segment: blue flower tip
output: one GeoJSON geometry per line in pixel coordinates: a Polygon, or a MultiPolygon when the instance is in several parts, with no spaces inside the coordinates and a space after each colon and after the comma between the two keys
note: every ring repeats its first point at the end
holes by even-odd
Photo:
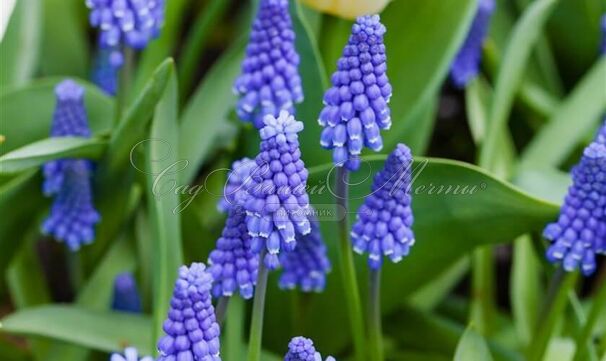
{"type": "Polygon", "coordinates": [[[58,100],[63,101],[78,101],[83,99],[84,93],[84,88],[71,79],[66,79],[58,84],[55,88],[55,93],[58,100]]]}

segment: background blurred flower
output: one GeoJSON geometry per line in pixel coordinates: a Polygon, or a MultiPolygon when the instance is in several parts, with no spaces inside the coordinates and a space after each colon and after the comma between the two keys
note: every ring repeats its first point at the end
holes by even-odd
{"type": "Polygon", "coordinates": [[[221,237],[217,240],[215,249],[211,252],[208,260],[209,270],[213,277],[213,286],[212,293],[214,297],[230,297],[237,289],[244,299],[252,298],[257,277],[259,256],[251,251],[251,241],[246,224],[246,215],[241,206],[242,195],[246,193],[246,187],[249,180],[251,171],[256,165],[254,161],[246,158],[239,161],[234,162],[224,190],[224,195],[218,207],[228,213],[221,237]]]}
{"type": "Polygon", "coordinates": [[[332,86],[324,95],[324,108],[319,117],[319,124],[325,128],[321,135],[321,144],[324,148],[333,150],[333,162],[338,166],[343,166],[353,171],[358,170],[360,163],[359,157],[364,146],[379,152],[383,146],[380,129],[388,129],[391,125],[390,109],[388,104],[393,91],[386,72],[387,68],[385,50],[383,39],[386,29],[381,23],[378,15],[358,18],[352,28],[352,33],[340,59],[337,63],[337,71],[331,76],[332,86]]]}
{"type": "Polygon", "coordinates": [[[413,159],[409,148],[402,144],[398,144],[396,148],[387,158],[384,169],[375,176],[371,192],[357,212],[357,220],[352,229],[351,233],[354,251],[360,254],[369,253],[368,263],[371,268],[376,269],[381,266],[383,256],[389,257],[392,262],[396,263],[409,253],[410,247],[414,244],[415,240],[412,229],[413,219],[410,190],[411,183],[412,163],[413,159]]]}
{"type": "MultiPolygon", "coordinates": [[[[73,251],[77,250],[84,244],[90,244],[94,238],[94,225],[99,221],[100,217],[94,207],[91,185],[91,179],[92,162],[82,159],[60,159],[43,164],[44,183],[43,191],[46,196],[55,196],[49,217],[45,220],[42,226],[43,233],[52,235],[58,240],[66,242],[67,246],[73,251]]],[[[90,137],[90,130],[88,126],[86,111],[84,107],[84,88],[70,80],[64,80],[55,89],[57,103],[53,117],[51,137],[75,136],[90,137]]]]}
{"type": "Polygon", "coordinates": [[[143,357],[139,359],[138,353],[137,349],[131,347],[127,348],[126,348],[124,352],[124,356],[119,354],[112,354],[110,360],[111,361],[153,361],[153,358],[150,356],[143,357]]]}
{"type": "Polygon", "coordinates": [[[182,266],[179,270],[179,276],[176,282],[168,313],[168,317],[163,326],[166,335],[157,343],[161,355],[157,361],[192,360],[220,361],[220,328],[216,320],[215,311],[211,301],[212,276],[206,269],[203,263],[192,263],[190,267],[182,266]]]}
{"type": "Polygon", "coordinates": [[[279,281],[280,288],[285,289],[295,289],[298,287],[304,292],[320,292],[324,290],[326,282],[326,275],[330,272],[331,266],[317,219],[310,222],[311,226],[311,232],[306,235],[297,235],[297,244],[294,250],[290,252],[284,252],[280,254],[280,262],[283,268],[279,281]]]}
{"type": "MultiPolygon", "coordinates": [[[[288,347],[289,349],[287,353],[284,358],[284,361],[322,361],[322,357],[319,352],[317,352],[313,344],[312,340],[302,337],[294,337],[289,343],[288,347]]],[[[336,361],[332,356],[326,357],[326,361],[336,361]]]]}
{"type": "Polygon", "coordinates": [[[288,0],[260,0],[259,9],[252,26],[249,43],[246,50],[246,56],[242,64],[242,72],[234,84],[234,92],[241,97],[237,106],[237,113],[242,120],[251,122],[258,128],[264,127],[263,118],[267,113],[276,117],[282,109],[294,115],[296,110],[293,104],[303,102],[303,92],[298,67],[300,59],[295,47],[295,33],[292,26],[288,0]]]}
{"type": "Polygon", "coordinates": [[[390,0],[303,0],[304,3],[320,11],[324,12],[345,18],[349,18],[352,19],[359,16],[379,13],[389,4],[390,0]]]}
{"type": "Polygon", "coordinates": [[[462,88],[466,86],[472,79],[476,77],[479,72],[480,64],[482,56],[482,49],[484,41],[487,35],[492,15],[496,6],[495,0],[479,0],[476,14],[470,29],[464,42],[454,60],[451,66],[451,78],[456,86],[462,88]]]}
{"type": "Polygon", "coordinates": [[[161,27],[164,21],[164,0],[86,0],[86,5],[91,10],[89,19],[92,26],[101,30],[99,41],[101,46],[109,48],[121,45],[126,45],[134,49],[140,50],[146,47],[151,40],[159,36],[161,27]]]}
{"type": "Polygon", "coordinates": [[[544,231],[544,237],[552,242],[547,252],[547,259],[553,263],[561,263],[564,270],[569,272],[579,269],[586,275],[590,275],[596,270],[596,253],[603,253],[606,236],[606,220],[605,216],[606,198],[606,146],[598,143],[592,143],[585,150],[579,164],[572,171],[573,185],[569,188],[568,193],[561,208],[560,215],[557,222],[549,224],[544,231]]]}
{"type": "Polygon", "coordinates": [[[140,295],[136,282],[132,274],[127,272],[117,275],[114,281],[114,289],[112,305],[112,310],[136,313],[140,313],[142,310],[140,295]]]}
{"type": "Polygon", "coordinates": [[[268,114],[264,119],[266,125],[260,130],[261,140],[261,152],[256,158],[257,167],[253,170],[244,205],[247,215],[247,226],[249,233],[252,237],[252,252],[261,253],[266,250],[264,261],[268,269],[276,269],[280,264],[278,256],[281,250],[292,251],[296,245],[296,232],[303,235],[308,234],[311,230],[308,218],[309,204],[309,197],[306,190],[308,172],[301,157],[298,134],[303,128],[303,123],[295,120],[287,111],[282,111],[277,119],[268,114]]]}
{"type": "Polygon", "coordinates": [[[117,47],[105,48],[100,47],[95,58],[94,64],[93,66],[92,81],[107,94],[112,96],[116,95],[119,82],[119,71],[124,62],[123,55],[117,47]]]}

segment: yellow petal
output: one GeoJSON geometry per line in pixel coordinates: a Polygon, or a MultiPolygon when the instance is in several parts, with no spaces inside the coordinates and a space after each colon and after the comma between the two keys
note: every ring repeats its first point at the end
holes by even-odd
{"type": "Polygon", "coordinates": [[[386,7],[390,0],[301,0],[306,4],[315,9],[320,11],[341,17],[350,19],[358,16],[365,15],[378,14],[386,7]]]}

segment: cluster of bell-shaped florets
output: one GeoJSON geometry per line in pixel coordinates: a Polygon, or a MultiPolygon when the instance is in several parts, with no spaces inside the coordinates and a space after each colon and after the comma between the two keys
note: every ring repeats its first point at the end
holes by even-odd
{"type": "Polygon", "coordinates": [[[166,335],[158,342],[158,349],[160,353],[159,361],[191,360],[220,361],[220,327],[216,320],[215,311],[211,301],[212,276],[206,269],[205,265],[201,263],[193,263],[190,267],[182,266],[179,270],[179,276],[175,284],[167,319],[162,327],[166,335]]]}
{"type": "Polygon", "coordinates": [[[470,29],[464,42],[451,65],[451,77],[455,85],[460,88],[464,88],[470,81],[476,77],[479,72],[482,55],[483,44],[488,32],[491,19],[496,6],[495,0],[479,0],[476,13],[470,29]]]}
{"type": "Polygon", "coordinates": [[[104,48],[110,48],[122,45],[126,45],[134,49],[140,50],[146,47],[151,40],[159,36],[161,27],[164,21],[164,0],[86,0],[86,5],[91,10],[89,19],[92,26],[97,28],[101,31],[99,38],[100,46],[104,48]]]}
{"type": "Polygon", "coordinates": [[[388,104],[393,91],[387,76],[385,47],[383,39],[386,30],[378,15],[359,17],[353,26],[351,35],[337,64],[337,70],[331,78],[332,86],[323,97],[325,106],[319,117],[319,124],[324,127],[321,137],[321,144],[324,148],[333,150],[333,160],[336,166],[343,166],[352,171],[359,169],[361,152],[364,146],[376,151],[382,150],[383,144],[380,129],[388,129],[391,125],[390,109],[388,104]]]}
{"type": "Polygon", "coordinates": [[[308,174],[301,156],[298,138],[298,134],[303,128],[303,123],[297,121],[285,110],[276,118],[268,114],[264,119],[265,125],[260,131],[261,140],[260,153],[256,158],[256,168],[252,175],[245,195],[244,206],[247,216],[247,229],[252,238],[252,252],[265,255],[263,260],[268,269],[275,269],[280,266],[279,255],[281,251],[293,251],[296,246],[296,234],[307,235],[311,230],[308,214],[310,209],[309,198],[306,189],[308,174]]]}
{"type": "Polygon", "coordinates": [[[289,11],[289,0],[260,0],[259,9],[251,31],[249,43],[246,50],[246,56],[242,64],[242,72],[235,82],[234,90],[241,98],[237,106],[237,113],[242,120],[252,122],[258,129],[264,126],[263,119],[265,115],[277,116],[282,109],[294,114],[296,103],[302,102],[303,98],[302,84],[298,69],[300,59],[295,47],[295,35],[289,11]]]}
{"type": "MultiPolygon", "coordinates": [[[[44,182],[43,187],[44,194],[55,198],[48,218],[43,222],[42,229],[43,233],[51,235],[60,241],[64,241],[71,250],[76,251],[84,244],[90,244],[94,239],[94,225],[99,221],[100,217],[93,204],[91,181],[92,163],[84,159],[60,159],[45,163],[43,167],[44,182]]],[[[90,133],[84,102],[84,88],[69,79],[59,84],[55,89],[57,102],[53,117],[51,132],[51,137],[65,137],[69,136],[84,137],[89,137],[90,133]]]]}
{"type": "Polygon", "coordinates": [[[131,273],[123,273],[118,275],[117,275],[114,281],[114,290],[112,304],[112,310],[135,313],[140,313],[142,310],[141,299],[135,279],[131,273]]]}
{"type": "MultiPolygon", "coordinates": [[[[320,353],[316,351],[312,340],[302,337],[294,337],[289,343],[288,347],[289,349],[287,353],[284,358],[284,361],[322,361],[322,357],[320,353]]],[[[328,356],[325,361],[336,361],[332,356],[328,356]]]]}
{"type": "Polygon", "coordinates": [[[561,209],[557,222],[549,224],[544,231],[544,237],[552,242],[547,252],[547,257],[550,262],[561,264],[564,269],[569,272],[579,269],[586,275],[592,274],[596,269],[596,254],[605,252],[606,238],[606,145],[594,142],[585,149],[581,161],[572,171],[573,184],[569,189],[561,209]]]}
{"type": "Polygon", "coordinates": [[[115,353],[111,355],[110,360],[111,361],[154,361],[152,357],[150,356],[143,357],[139,358],[138,351],[136,348],[131,347],[124,349],[124,355],[118,354],[115,353]]]}
{"type": "Polygon", "coordinates": [[[93,70],[91,78],[94,83],[108,95],[115,96],[117,92],[119,80],[119,71],[122,66],[124,61],[123,56],[117,47],[113,47],[111,48],[100,48],[95,59],[93,70]]]}
{"type": "Polygon", "coordinates": [[[412,156],[409,148],[402,144],[398,144],[395,150],[388,156],[383,170],[377,173],[374,179],[371,192],[365,199],[364,204],[358,209],[357,220],[352,229],[351,233],[354,251],[360,254],[368,253],[368,264],[373,269],[381,268],[383,256],[388,257],[392,262],[396,263],[409,253],[410,248],[416,241],[412,230],[413,220],[413,215],[411,206],[412,156]]]}
{"type": "Polygon", "coordinates": [[[227,213],[227,219],[221,237],[217,240],[216,247],[209,255],[209,271],[213,277],[213,287],[212,292],[214,297],[231,297],[237,290],[244,299],[249,299],[253,296],[259,265],[259,256],[251,251],[251,238],[248,232],[246,222],[246,214],[242,207],[242,197],[246,192],[245,188],[250,180],[251,171],[256,167],[256,163],[247,158],[234,162],[226,184],[224,188],[224,195],[219,204],[219,208],[227,213]]]}
{"type": "Polygon", "coordinates": [[[298,235],[296,248],[290,252],[285,252],[280,254],[280,262],[283,269],[279,281],[280,288],[285,289],[294,289],[298,288],[304,292],[320,292],[324,290],[326,282],[326,275],[330,272],[331,264],[327,254],[327,249],[325,245],[321,234],[319,225],[315,217],[311,217],[311,232],[306,235],[298,235]]]}

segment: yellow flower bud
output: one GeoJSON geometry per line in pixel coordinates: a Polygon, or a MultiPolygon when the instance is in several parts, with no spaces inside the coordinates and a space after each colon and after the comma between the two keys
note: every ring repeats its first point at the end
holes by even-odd
{"type": "Polygon", "coordinates": [[[304,3],[317,10],[337,16],[350,19],[364,15],[378,14],[386,7],[390,0],[303,0],[304,3]]]}

